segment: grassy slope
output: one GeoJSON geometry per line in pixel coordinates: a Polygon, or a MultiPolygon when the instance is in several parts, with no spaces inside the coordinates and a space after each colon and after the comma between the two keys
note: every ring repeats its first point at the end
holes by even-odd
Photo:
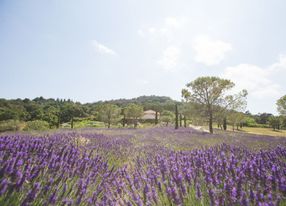
{"type": "Polygon", "coordinates": [[[274,129],[268,128],[255,128],[249,127],[245,127],[240,131],[245,132],[255,134],[267,135],[274,136],[286,137],[286,130],[274,131],[272,130],[274,129]]]}
{"type": "MultiPolygon", "coordinates": [[[[242,129],[236,130],[236,126],[234,132],[247,133],[251,134],[264,135],[280,137],[286,137],[286,130],[273,131],[273,129],[271,128],[267,128],[249,127],[243,127],[242,129]]],[[[233,132],[231,124],[227,126],[227,131],[229,132],[233,132]]],[[[221,134],[221,130],[219,130],[215,127],[214,127],[215,131],[215,133],[217,133],[221,134]]],[[[208,130],[208,126],[205,125],[201,127],[205,128],[204,129],[208,130]]],[[[213,125],[215,126],[215,124],[213,125]]]]}

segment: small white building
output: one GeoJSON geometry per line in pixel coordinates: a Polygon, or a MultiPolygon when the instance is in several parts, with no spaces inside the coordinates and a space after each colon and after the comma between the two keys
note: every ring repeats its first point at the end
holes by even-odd
{"type": "MultiPolygon", "coordinates": [[[[156,111],[150,110],[146,110],[141,118],[143,120],[154,120],[156,117],[156,111]]],[[[157,116],[158,114],[157,118],[159,119],[160,118],[160,114],[158,111],[157,116]]]]}

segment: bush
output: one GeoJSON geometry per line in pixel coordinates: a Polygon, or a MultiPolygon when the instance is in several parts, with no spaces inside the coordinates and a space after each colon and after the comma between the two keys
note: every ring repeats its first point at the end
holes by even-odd
{"type": "Polygon", "coordinates": [[[255,120],[255,119],[251,117],[247,117],[244,122],[244,126],[249,127],[258,127],[258,125],[255,120]]]}
{"type": "Polygon", "coordinates": [[[49,123],[45,121],[40,120],[36,120],[34,121],[30,121],[26,122],[26,125],[24,129],[25,131],[36,130],[45,130],[49,129],[49,123]]]}
{"type": "Polygon", "coordinates": [[[257,127],[262,128],[270,128],[269,125],[265,124],[257,124],[256,128],[257,127]]]}
{"type": "Polygon", "coordinates": [[[24,125],[24,123],[17,120],[4,120],[6,121],[1,121],[0,124],[0,132],[13,131],[18,131],[23,129],[24,125]]]}

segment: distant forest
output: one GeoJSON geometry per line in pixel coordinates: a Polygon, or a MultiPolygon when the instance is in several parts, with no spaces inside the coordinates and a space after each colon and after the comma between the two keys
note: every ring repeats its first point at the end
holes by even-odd
{"type": "MultiPolygon", "coordinates": [[[[98,120],[98,113],[100,106],[108,103],[111,104],[116,105],[120,108],[123,108],[132,103],[142,106],[144,110],[149,110],[149,109],[160,112],[165,111],[175,112],[175,105],[181,105],[184,103],[171,99],[170,97],[153,95],[151,96],[142,96],[130,99],[120,99],[105,101],[100,101],[92,103],[87,103],[83,104],[79,102],[75,102],[69,99],[55,99],[51,98],[47,99],[40,97],[31,100],[29,99],[16,99],[10,100],[4,99],[0,99],[0,121],[2,122],[10,120],[28,122],[37,120],[46,121],[49,125],[50,128],[58,128],[63,123],[73,121],[77,119],[88,118],[94,120],[98,120]]],[[[248,124],[259,124],[264,125],[268,123],[269,118],[274,115],[267,113],[253,115],[249,112],[244,113],[248,116],[248,124]]]]}
{"type": "Polygon", "coordinates": [[[126,106],[131,103],[137,104],[142,106],[144,110],[152,109],[155,110],[165,110],[174,111],[174,106],[177,102],[168,97],[160,96],[139,96],[141,97],[130,99],[122,99],[106,101],[101,101],[90,103],[83,104],[79,102],[75,102],[69,99],[54,99],[52,98],[46,99],[42,97],[38,97],[32,100],[28,99],[16,99],[10,100],[4,99],[0,99],[0,121],[15,120],[27,122],[30,121],[40,120],[48,122],[50,127],[59,127],[61,123],[69,122],[77,118],[86,118],[97,119],[99,107],[104,104],[111,103],[109,104],[114,104],[121,108],[126,106]]]}

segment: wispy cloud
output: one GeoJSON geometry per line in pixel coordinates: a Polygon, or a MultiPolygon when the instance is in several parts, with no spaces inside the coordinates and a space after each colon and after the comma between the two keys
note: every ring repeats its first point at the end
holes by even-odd
{"type": "Polygon", "coordinates": [[[97,53],[109,55],[117,55],[117,53],[112,49],[108,47],[101,43],[100,43],[96,40],[92,40],[92,45],[97,53]]]}
{"type": "Polygon", "coordinates": [[[163,55],[160,60],[157,61],[159,65],[161,65],[165,70],[169,71],[174,70],[174,69],[178,64],[179,59],[180,55],[180,49],[174,46],[169,46],[171,47],[167,47],[163,52],[163,55]]]}
{"type": "Polygon", "coordinates": [[[182,51],[181,42],[176,34],[180,33],[186,24],[187,20],[186,18],[180,17],[169,16],[169,17],[164,18],[161,24],[147,26],[142,28],[138,30],[138,35],[141,37],[151,41],[156,45],[157,45],[154,49],[160,48],[161,52],[160,57],[159,55],[157,62],[159,66],[163,69],[167,71],[174,71],[182,61],[181,57],[182,51]]]}
{"type": "Polygon", "coordinates": [[[286,77],[286,56],[281,55],[278,61],[265,68],[256,65],[250,64],[240,64],[236,66],[231,67],[227,67],[224,71],[222,76],[226,78],[230,79],[236,83],[236,89],[247,89],[250,97],[257,99],[261,99],[270,98],[274,100],[278,98],[283,94],[281,86],[284,82],[283,77],[286,77]],[[278,76],[284,76],[281,78],[278,76]]]}
{"type": "Polygon", "coordinates": [[[171,42],[175,40],[174,37],[175,36],[174,33],[175,33],[179,30],[184,28],[187,22],[187,19],[182,17],[178,17],[171,16],[167,17],[166,17],[163,22],[159,25],[154,25],[141,28],[137,31],[137,32],[140,37],[147,38],[164,38],[169,42],[171,42]]]}
{"type": "Polygon", "coordinates": [[[192,47],[195,52],[195,58],[194,60],[200,63],[204,64],[208,66],[219,64],[225,57],[226,53],[232,50],[232,47],[230,43],[220,40],[214,40],[209,37],[204,35],[205,36],[199,36],[195,38],[192,44],[192,47]]]}

